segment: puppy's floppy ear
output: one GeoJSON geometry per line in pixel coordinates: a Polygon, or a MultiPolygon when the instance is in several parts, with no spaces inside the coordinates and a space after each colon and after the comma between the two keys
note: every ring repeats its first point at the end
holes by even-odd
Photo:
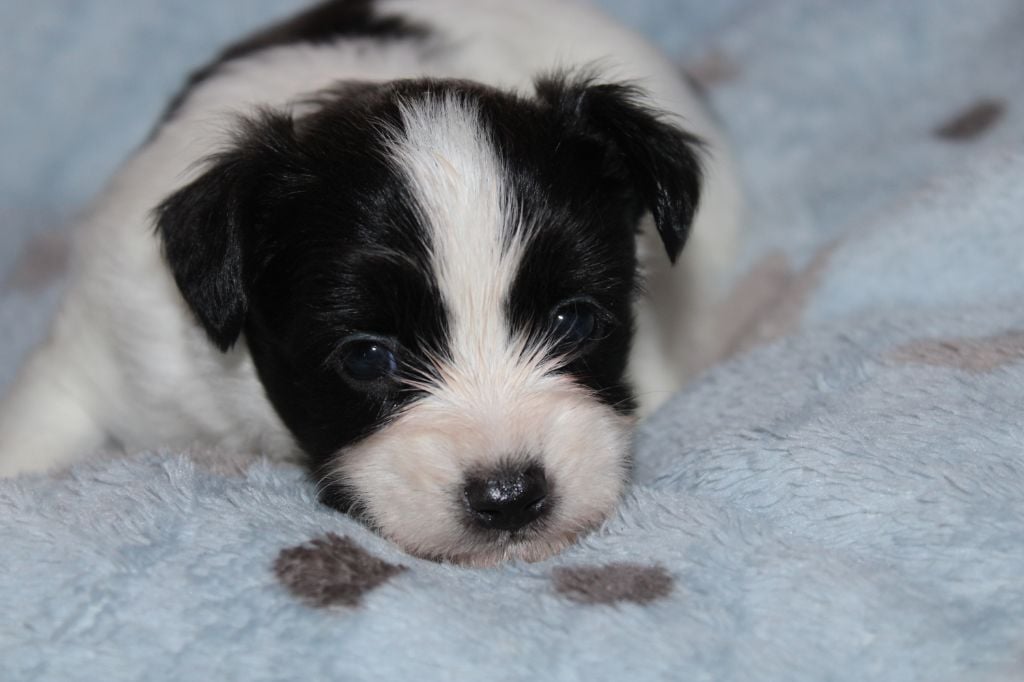
{"type": "Polygon", "coordinates": [[[240,132],[229,149],[210,158],[208,167],[202,175],[167,198],[155,210],[156,231],[162,243],[164,256],[184,299],[211,340],[220,350],[225,351],[236,342],[243,328],[248,308],[248,292],[254,275],[252,258],[247,257],[259,239],[260,222],[265,212],[268,186],[275,161],[292,138],[293,122],[289,116],[264,111],[258,118],[242,120],[240,132]]]}
{"type": "Polygon", "coordinates": [[[659,113],[644,104],[642,91],[637,87],[620,83],[598,83],[588,76],[571,78],[565,74],[538,78],[534,84],[538,98],[554,108],[570,128],[570,132],[596,138],[610,148],[611,159],[622,168],[643,206],[652,213],[659,234],[671,261],[675,262],[685,243],[699,202],[702,178],[699,154],[704,145],[699,138],[663,120],[659,113]]]}

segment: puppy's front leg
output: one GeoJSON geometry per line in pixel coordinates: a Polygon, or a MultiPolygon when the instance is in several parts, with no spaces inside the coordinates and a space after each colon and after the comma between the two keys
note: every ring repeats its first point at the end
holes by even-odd
{"type": "Polygon", "coordinates": [[[61,345],[52,341],[37,350],[22,370],[8,395],[0,403],[0,479],[24,473],[52,470],[70,464],[76,459],[98,449],[105,441],[106,435],[95,416],[96,404],[89,405],[87,388],[72,356],[61,352],[61,345]]]}

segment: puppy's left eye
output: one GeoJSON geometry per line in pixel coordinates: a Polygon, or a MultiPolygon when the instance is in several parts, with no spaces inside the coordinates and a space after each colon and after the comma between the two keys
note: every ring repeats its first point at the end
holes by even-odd
{"type": "Polygon", "coordinates": [[[360,385],[369,384],[392,378],[398,371],[398,362],[395,351],[386,343],[380,339],[366,338],[354,338],[345,342],[341,359],[341,369],[344,375],[353,382],[360,385]]]}
{"type": "Polygon", "coordinates": [[[571,300],[560,305],[552,312],[548,332],[551,338],[555,341],[557,350],[562,353],[568,353],[580,350],[585,347],[591,342],[599,338],[603,330],[602,316],[594,304],[586,300],[571,300]]]}

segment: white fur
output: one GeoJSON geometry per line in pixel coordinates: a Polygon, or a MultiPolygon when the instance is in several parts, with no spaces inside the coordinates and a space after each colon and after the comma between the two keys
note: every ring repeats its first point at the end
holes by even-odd
{"type": "Polygon", "coordinates": [[[431,263],[451,319],[450,339],[455,363],[483,373],[497,354],[506,352],[508,330],[502,310],[520,259],[522,239],[514,239],[505,250],[501,239],[510,223],[511,204],[504,185],[505,172],[481,126],[476,111],[453,98],[430,101],[427,106],[405,106],[402,113],[405,130],[393,148],[399,170],[407,175],[430,233],[431,263]]]}
{"type": "MultiPolygon", "coordinates": [[[[526,91],[536,74],[565,66],[599,64],[607,78],[634,80],[650,94],[654,106],[682,117],[687,128],[711,143],[702,207],[680,264],[672,269],[650,224],[641,237],[639,252],[653,295],[637,304],[638,333],[629,368],[646,415],[714,354],[714,325],[707,313],[719,273],[728,261],[738,217],[738,191],[722,139],[672,64],[638,37],[582,2],[560,0],[381,0],[380,6],[442,30],[445,47],[366,40],[279,47],[236,61],[194,89],[178,114],[122,167],[79,229],[72,279],[48,340],[28,362],[0,408],[0,476],[53,469],[110,443],[130,452],[160,446],[181,447],[195,443],[293,457],[295,444],[266,400],[243,342],[224,355],[209,343],[184,304],[162,260],[152,228],[152,208],[193,176],[196,162],[225,145],[233,115],[258,105],[297,109],[309,94],[347,78],[377,80],[421,76],[461,77],[526,91]]],[[[536,558],[569,541],[575,533],[598,522],[622,490],[621,454],[627,446],[629,424],[567,381],[546,374],[541,360],[525,360],[509,343],[498,303],[509,285],[517,247],[503,253],[496,243],[497,229],[510,216],[501,188],[502,169],[489,152],[470,111],[439,101],[432,110],[405,111],[409,134],[396,142],[421,199],[462,193],[462,200],[423,204],[437,242],[431,255],[446,299],[455,313],[455,356],[442,387],[344,457],[344,474],[365,483],[371,515],[385,533],[413,551],[485,561],[509,555],[536,558]],[[542,453],[565,503],[551,522],[553,532],[529,546],[484,550],[462,537],[445,505],[455,497],[429,494],[453,486],[465,465],[491,462],[517,448],[542,453]],[[418,492],[401,505],[384,508],[384,492],[390,484],[418,492]]]]}

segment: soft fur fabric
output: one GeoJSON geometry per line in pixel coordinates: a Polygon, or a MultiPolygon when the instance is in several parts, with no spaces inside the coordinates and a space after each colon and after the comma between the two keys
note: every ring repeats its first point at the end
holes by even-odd
{"type": "MultiPolygon", "coordinates": [[[[415,679],[1014,680],[1024,675],[1024,69],[1024,11],[1017,0],[821,3],[811,0],[622,3],[622,12],[660,38],[704,85],[733,138],[749,187],[749,236],[726,310],[737,319],[732,353],[642,426],[637,438],[635,484],[617,517],[576,547],[547,562],[471,571],[412,559],[343,516],[319,507],[301,470],[214,453],[147,453],[85,464],[65,476],[0,482],[0,679],[415,679]]],[[[231,18],[242,4],[152,0],[129,4],[54,2],[0,6],[7,56],[0,64],[5,164],[0,180],[3,216],[0,311],[0,381],[6,381],[51,308],[62,259],[59,245],[32,235],[78,206],[115,160],[140,138],[186,59],[295,2],[249,1],[244,20],[231,18]]]]}

